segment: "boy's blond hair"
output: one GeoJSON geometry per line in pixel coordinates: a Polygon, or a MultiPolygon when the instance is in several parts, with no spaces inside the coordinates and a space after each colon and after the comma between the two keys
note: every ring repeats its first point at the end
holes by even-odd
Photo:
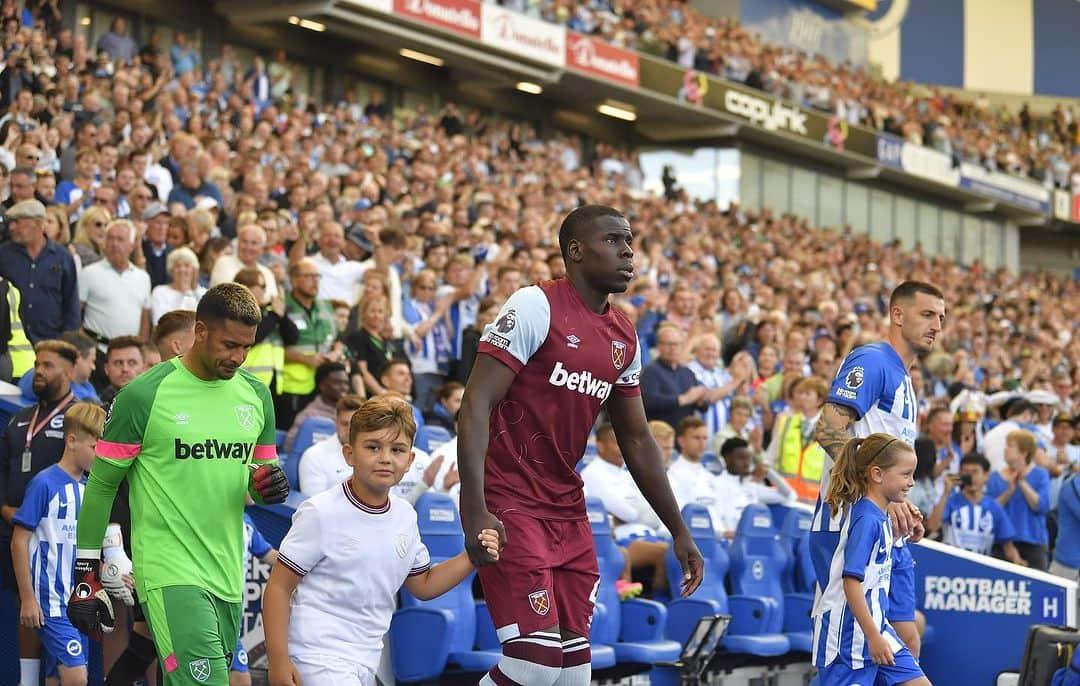
{"type": "Polygon", "coordinates": [[[358,434],[375,432],[387,429],[396,430],[399,435],[404,435],[411,445],[416,432],[416,423],[413,415],[412,406],[402,398],[383,395],[365,401],[356,411],[350,422],[349,433],[349,443],[354,444],[358,434]]]}
{"type": "Polygon", "coordinates": [[[675,431],[668,423],[661,420],[653,420],[648,422],[648,427],[654,438],[655,439],[660,439],[673,438],[675,435],[675,431]]]}
{"type": "Polygon", "coordinates": [[[100,437],[106,417],[105,411],[100,407],[92,403],[80,402],[72,405],[65,411],[63,422],[63,432],[65,436],[73,434],[82,437],[88,437],[96,439],[100,437]]]}
{"type": "Polygon", "coordinates": [[[1006,442],[1015,444],[1020,451],[1025,457],[1025,462],[1030,464],[1033,459],[1037,448],[1037,441],[1033,433],[1022,429],[1009,432],[1006,437],[1006,442]]]}

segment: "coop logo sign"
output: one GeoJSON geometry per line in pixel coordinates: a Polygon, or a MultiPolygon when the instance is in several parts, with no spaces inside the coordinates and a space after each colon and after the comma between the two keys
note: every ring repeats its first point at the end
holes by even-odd
{"type": "Polygon", "coordinates": [[[924,610],[951,611],[1000,615],[1029,615],[1032,611],[1032,594],[1030,581],[928,575],[925,579],[925,595],[924,610]]]}
{"type": "Polygon", "coordinates": [[[744,118],[770,131],[786,130],[804,136],[810,135],[807,128],[807,115],[795,107],[790,107],[779,101],[771,101],[729,88],[724,95],[724,107],[726,111],[744,118]]]}

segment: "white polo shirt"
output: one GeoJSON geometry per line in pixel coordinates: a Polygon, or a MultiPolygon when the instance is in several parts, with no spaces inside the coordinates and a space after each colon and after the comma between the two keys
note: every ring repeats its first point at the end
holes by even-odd
{"type": "Polygon", "coordinates": [[[353,470],[345,461],[341,444],[335,434],[312,444],[301,456],[298,469],[300,492],[306,496],[314,496],[350,478],[353,470]]]}
{"type": "Polygon", "coordinates": [[[361,282],[365,269],[360,262],[349,260],[342,256],[335,262],[331,262],[320,252],[311,258],[318,268],[321,275],[318,294],[319,298],[329,300],[334,299],[343,301],[352,306],[357,303],[358,286],[361,282]]]}
{"type": "Polygon", "coordinates": [[[278,563],[302,577],[292,600],[288,642],[290,657],[307,663],[340,662],[363,666],[373,673],[378,671],[383,642],[396,606],[396,595],[408,576],[425,573],[430,566],[429,553],[420,538],[415,510],[405,501],[391,494],[384,507],[374,508],[358,499],[347,481],[303,502],[294,514],[291,527],[279,549],[278,563]]]}
{"type": "Polygon", "coordinates": [[[614,529],[616,538],[621,539],[635,535],[654,535],[664,530],[659,518],[646,501],[635,483],[631,474],[625,467],[619,467],[597,456],[581,472],[586,496],[600,498],[603,502],[606,510],[622,523],[614,529]]]}
{"type": "Polygon", "coordinates": [[[151,281],[147,272],[129,263],[124,271],[117,271],[107,260],[103,259],[84,268],[78,278],[79,297],[85,308],[83,320],[85,327],[97,334],[107,338],[128,335],[136,336],[140,334],[143,311],[151,308],[151,281]]]}

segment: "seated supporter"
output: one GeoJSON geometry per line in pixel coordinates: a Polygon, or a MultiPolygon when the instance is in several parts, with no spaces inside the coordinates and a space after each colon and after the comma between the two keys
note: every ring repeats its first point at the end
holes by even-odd
{"type": "Polygon", "coordinates": [[[286,436],[283,448],[286,453],[291,452],[296,436],[305,420],[312,417],[321,417],[333,420],[336,414],[336,406],[339,399],[349,391],[349,378],[345,366],[338,362],[325,362],[315,370],[315,380],[317,392],[315,396],[297,415],[286,436]]]}
{"type": "Polygon", "coordinates": [[[1020,555],[1013,543],[1015,533],[1011,521],[999,503],[984,491],[991,474],[989,461],[979,453],[972,452],[961,459],[959,473],[945,473],[946,488],[927,519],[927,529],[931,531],[942,529],[944,543],[979,554],[990,555],[995,546],[999,546],[1007,560],[1027,567],[1027,562],[1020,555]]]}
{"type": "Polygon", "coordinates": [[[730,504],[724,499],[732,495],[728,489],[718,483],[717,477],[701,463],[707,441],[707,428],[703,420],[696,416],[683,418],[676,430],[676,442],[680,455],[670,463],[667,473],[672,490],[680,509],[691,503],[702,505],[709,509],[717,539],[733,537],[737,519],[733,519],[730,504]]]}
{"type": "Polygon", "coordinates": [[[758,503],[766,505],[777,504],[789,505],[797,500],[797,495],[780,474],[763,464],[754,465],[751,445],[744,439],[736,437],[726,440],[721,449],[721,454],[727,469],[718,477],[721,483],[726,483],[732,490],[741,491],[742,495],[731,500],[736,523],[741,515],[746,503],[758,503]]]}
{"type": "Polygon", "coordinates": [[[647,568],[651,570],[652,589],[666,588],[666,571],[664,565],[664,557],[669,545],[666,541],[658,539],[670,537],[659,518],[645,500],[627,468],[611,424],[604,424],[596,429],[597,458],[591,461],[581,472],[586,496],[599,498],[614,521],[614,536],[625,551],[627,566],[623,573],[620,595],[626,595],[626,584],[632,581],[634,569],[647,568]]]}
{"type": "MultiPolygon", "coordinates": [[[[1035,569],[1044,570],[1048,567],[1048,546],[1047,515],[1049,508],[1049,475],[1046,470],[1033,462],[1037,446],[1035,437],[1030,431],[1018,430],[1009,433],[1006,437],[1004,456],[1005,467],[991,475],[987,487],[987,494],[995,498],[1009,516],[1016,534],[1014,544],[1028,565],[1035,569]]],[[[1003,553],[995,547],[995,554],[999,556],[1003,553]]]]}

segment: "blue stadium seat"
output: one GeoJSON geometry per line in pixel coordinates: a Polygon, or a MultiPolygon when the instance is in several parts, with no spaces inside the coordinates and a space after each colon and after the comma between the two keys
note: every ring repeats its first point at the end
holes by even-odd
{"type": "Polygon", "coordinates": [[[327,437],[336,435],[336,426],[334,421],[326,418],[318,417],[310,417],[301,424],[295,437],[291,453],[287,456],[283,456],[281,460],[282,468],[285,472],[291,486],[295,490],[299,491],[299,463],[304,452],[317,441],[327,437]]]}
{"type": "Polygon", "coordinates": [[[450,441],[452,437],[448,430],[440,426],[426,424],[418,429],[414,442],[415,446],[424,452],[431,453],[439,447],[450,441]]]}
{"type": "Polygon", "coordinates": [[[731,560],[730,577],[732,590],[736,593],[762,598],[773,609],[767,623],[769,632],[786,634],[792,650],[809,653],[813,637],[810,615],[813,599],[809,594],[784,594],[781,579],[783,561],[787,557],[780,537],[773,525],[769,508],[763,505],[749,505],[743,510],[730,551],[731,560]]]}
{"type": "Polygon", "coordinates": [[[802,508],[790,508],[781,525],[780,530],[781,541],[786,558],[782,572],[782,584],[785,593],[802,592],[813,592],[813,587],[812,579],[808,587],[803,585],[797,570],[798,548],[799,542],[807,535],[812,523],[812,513],[802,508]]]}
{"type": "Polygon", "coordinates": [[[615,586],[626,561],[615,542],[607,513],[600,499],[588,498],[586,503],[598,559],[600,579],[597,591],[597,602],[590,634],[593,647],[608,646],[613,647],[616,660],[620,663],[651,664],[675,660],[681,651],[681,645],[662,636],[667,616],[665,607],[655,601],[637,598],[624,601],[619,600],[615,586]]]}
{"type": "MultiPolygon", "coordinates": [[[[396,680],[408,683],[434,679],[447,669],[470,673],[486,672],[499,662],[502,650],[491,626],[488,631],[478,631],[478,625],[491,624],[485,605],[474,600],[472,594],[473,574],[441,597],[425,601],[415,598],[404,587],[401,591],[401,608],[394,614],[389,632],[392,664],[396,680]]],[[[456,506],[445,494],[425,493],[416,504],[418,527],[434,565],[464,551],[464,538],[456,506]]]]}
{"type": "Polygon", "coordinates": [[[772,657],[786,654],[789,650],[789,641],[783,634],[768,632],[765,622],[771,608],[759,598],[737,595],[728,596],[724,583],[729,564],[729,558],[724,548],[716,541],[710,514],[706,506],[691,504],[683,508],[682,515],[704,559],[704,571],[702,584],[690,598],[680,598],[681,567],[672,550],[667,553],[666,562],[673,600],[668,607],[668,619],[665,629],[666,637],[683,645],[701,617],[716,614],[728,614],[733,618],[721,645],[727,652],[760,657],[772,657]]]}

